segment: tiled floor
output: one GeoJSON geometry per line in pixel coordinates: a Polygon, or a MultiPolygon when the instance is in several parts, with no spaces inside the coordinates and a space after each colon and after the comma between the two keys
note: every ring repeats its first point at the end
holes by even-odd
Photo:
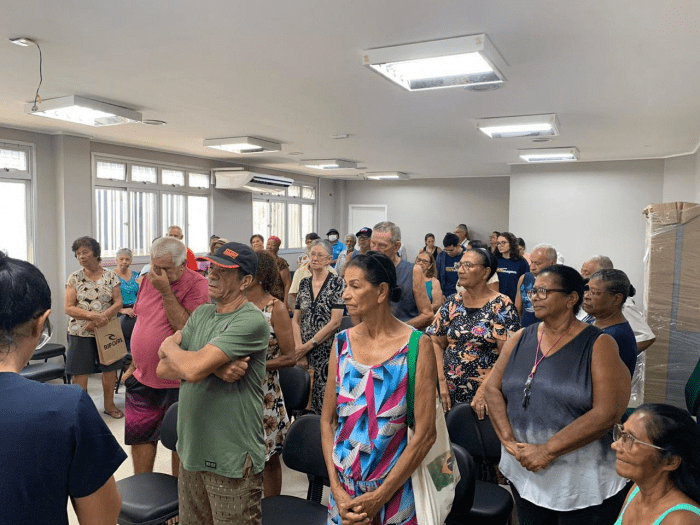
{"type": "MultiPolygon", "coordinates": [[[[99,412],[110,429],[129,456],[120,467],[114,475],[117,480],[133,475],[133,466],[130,454],[130,447],[124,445],[124,419],[116,420],[103,413],[104,406],[102,392],[101,379],[99,375],[91,375],[88,382],[88,392],[91,396],[99,412]]],[[[306,497],[308,482],[306,475],[288,469],[282,460],[283,476],[282,494],[296,496],[302,498],[306,497]]],[[[154,469],[157,472],[171,473],[171,452],[159,444],[154,469]]],[[[124,389],[123,385],[115,396],[116,405],[123,410],[124,406],[124,389]]],[[[68,504],[69,521],[70,525],[79,525],[71,504],[68,504]]],[[[328,488],[324,492],[323,504],[327,504],[328,498],[328,488]]],[[[60,384],[60,381],[55,381],[54,384],[60,384]]]]}

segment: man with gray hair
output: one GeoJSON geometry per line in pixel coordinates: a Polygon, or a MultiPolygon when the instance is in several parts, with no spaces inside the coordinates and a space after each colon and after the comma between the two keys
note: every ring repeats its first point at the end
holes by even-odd
{"type": "Polygon", "coordinates": [[[537,276],[542,269],[552,265],[557,264],[557,250],[552,246],[548,244],[538,244],[533,249],[531,253],[530,271],[521,276],[518,282],[515,304],[521,319],[521,326],[525,327],[540,321],[535,317],[533,305],[527,294],[533,287],[537,276]]]}
{"type": "Polygon", "coordinates": [[[433,317],[431,304],[428,297],[422,271],[419,267],[399,257],[398,252],[401,246],[401,232],[399,227],[390,221],[384,221],[375,225],[372,232],[370,245],[371,249],[382,253],[390,258],[396,267],[397,279],[397,284],[402,290],[400,301],[390,302],[393,315],[402,321],[418,329],[423,329],[429,325],[433,317]]]}
{"type": "MultiPolygon", "coordinates": [[[[159,362],[158,351],[161,344],[167,337],[182,329],[193,311],[201,305],[209,302],[207,279],[186,267],[186,246],[175,237],[162,237],[155,240],[151,247],[151,269],[142,282],[134,308],[137,320],[131,337],[132,363],[122,378],[126,387],[125,404],[125,444],[131,445],[135,474],[153,471],[161,423],[167,409],[178,400],[180,382],[157,378],[156,371],[159,362]]],[[[172,462],[172,473],[177,476],[179,464],[178,455],[173,451],[172,462]]]]}

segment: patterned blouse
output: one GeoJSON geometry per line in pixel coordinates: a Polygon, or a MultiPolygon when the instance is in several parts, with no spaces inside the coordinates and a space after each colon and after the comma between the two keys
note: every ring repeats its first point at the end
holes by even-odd
{"type": "MultiPolygon", "coordinates": [[[[95,281],[87,279],[82,268],[69,276],[66,284],[66,288],[70,287],[75,289],[77,298],[77,307],[88,311],[101,313],[107,310],[113,303],[113,288],[120,285],[119,277],[111,270],[103,269],[102,277],[95,281]]],[[[83,328],[88,321],[84,320],[78,320],[70,316],[68,326],[68,335],[84,337],[95,337],[94,332],[88,331],[83,328]]]]}
{"type": "Polygon", "coordinates": [[[520,329],[520,320],[514,305],[507,296],[500,294],[480,308],[466,308],[463,303],[461,293],[457,293],[449,298],[438,311],[433,322],[425,332],[430,335],[446,336],[448,343],[443,356],[444,371],[452,404],[461,403],[470,403],[482,381],[481,377],[492,368],[498,357],[497,340],[505,341],[509,335],[520,329]]]}

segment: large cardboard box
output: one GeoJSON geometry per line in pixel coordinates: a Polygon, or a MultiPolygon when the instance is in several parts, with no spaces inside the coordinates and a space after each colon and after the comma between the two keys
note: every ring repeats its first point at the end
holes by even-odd
{"type": "Polygon", "coordinates": [[[647,218],[645,271],[647,322],[656,336],[656,342],[647,350],[644,386],[644,402],[660,402],[685,407],[684,390],[686,383],[700,356],[700,204],[685,202],[651,204],[643,211],[647,218]]]}

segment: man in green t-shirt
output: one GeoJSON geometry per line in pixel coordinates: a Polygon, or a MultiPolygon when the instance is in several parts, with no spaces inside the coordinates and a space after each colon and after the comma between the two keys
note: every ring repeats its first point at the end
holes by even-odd
{"type": "Polygon", "coordinates": [[[159,350],[160,361],[157,371],[158,377],[181,380],[178,414],[178,437],[177,450],[181,459],[178,487],[179,497],[179,522],[184,525],[227,523],[259,525],[261,521],[262,482],[265,454],[262,419],[263,403],[263,381],[269,329],[262,312],[246,300],[246,290],[257,271],[257,257],[251,248],[244,244],[232,242],[222,245],[214,255],[200,258],[212,263],[209,279],[209,295],[215,304],[202,305],[193,312],[183,330],[166,339],[159,350]]]}

